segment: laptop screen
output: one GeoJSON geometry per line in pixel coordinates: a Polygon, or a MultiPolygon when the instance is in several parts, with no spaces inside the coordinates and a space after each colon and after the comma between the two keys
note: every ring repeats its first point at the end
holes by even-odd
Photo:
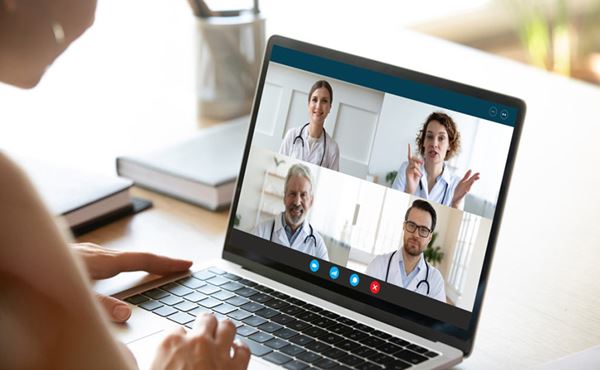
{"type": "Polygon", "coordinates": [[[415,321],[430,328],[434,327],[465,340],[474,329],[473,313],[479,308],[511,169],[525,106],[519,100],[391,66],[277,37],[269,42],[260,80],[225,247],[225,257],[233,255],[274,269],[280,272],[360,302],[364,305],[415,321]]]}

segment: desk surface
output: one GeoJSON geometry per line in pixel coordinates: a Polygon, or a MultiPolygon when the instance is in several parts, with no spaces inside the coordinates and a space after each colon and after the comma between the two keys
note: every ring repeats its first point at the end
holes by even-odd
{"type": "MultiPolygon", "coordinates": [[[[464,369],[525,368],[600,344],[600,330],[600,230],[594,221],[600,202],[598,167],[600,127],[595,109],[600,101],[600,89],[467,48],[403,30],[392,23],[365,19],[361,27],[355,27],[355,19],[338,16],[324,30],[289,17],[299,4],[285,3],[286,13],[269,13],[268,3],[276,12],[281,5],[265,2],[269,33],[279,33],[390,63],[520,97],[528,103],[528,112],[488,287],[473,356],[458,367],[464,369]]],[[[43,153],[43,158],[107,173],[114,173],[114,157],[149,148],[196,131],[194,92],[194,21],[184,3],[165,0],[133,0],[126,2],[99,2],[95,26],[60,59],[37,89],[27,92],[0,85],[0,147],[18,152],[43,153]]],[[[227,220],[227,213],[211,213],[137,188],[134,193],[153,199],[154,208],[86,235],[80,239],[118,248],[142,249],[200,259],[218,257],[227,220]]]]}

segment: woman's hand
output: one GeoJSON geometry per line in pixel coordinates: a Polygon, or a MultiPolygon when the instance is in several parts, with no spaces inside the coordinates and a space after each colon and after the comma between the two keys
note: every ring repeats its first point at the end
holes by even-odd
{"type": "Polygon", "coordinates": [[[472,171],[469,169],[466,173],[464,177],[460,180],[454,192],[453,198],[451,203],[451,207],[457,208],[465,196],[470,190],[472,186],[476,181],[480,179],[480,173],[476,173],[471,176],[472,171]]]}
{"type": "MultiPolygon", "coordinates": [[[[91,279],[104,279],[112,277],[122,272],[135,271],[144,271],[155,274],[164,275],[189,269],[193,265],[191,261],[175,259],[150,253],[140,252],[120,251],[107,248],[91,243],[79,243],[70,245],[76,253],[83,261],[91,279]]],[[[131,316],[131,308],[125,303],[115,298],[97,294],[99,301],[109,315],[110,319],[115,322],[124,322],[131,316]]]]}
{"type": "Polygon", "coordinates": [[[408,165],[406,169],[406,179],[405,192],[412,194],[415,194],[420,179],[422,175],[420,168],[424,161],[417,157],[413,157],[411,151],[411,146],[412,145],[408,144],[408,165]]]}
{"type": "Polygon", "coordinates": [[[250,358],[250,352],[246,344],[234,342],[236,328],[230,320],[218,321],[213,314],[201,314],[196,320],[194,329],[188,333],[181,327],[177,329],[165,338],[157,350],[156,356],[151,367],[152,370],[172,369],[191,370],[242,370],[247,368],[250,358]]]}

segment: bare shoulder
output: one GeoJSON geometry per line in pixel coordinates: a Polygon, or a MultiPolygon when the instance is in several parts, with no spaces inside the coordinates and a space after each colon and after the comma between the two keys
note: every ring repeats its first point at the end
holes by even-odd
{"type": "MultiPolygon", "coordinates": [[[[39,204],[38,196],[27,176],[23,170],[8,156],[4,153],[0,151],[0,203],[2,208],[6,211],[6,208],[18,204],[23,207],[24,204],[39,204]]],[[[2,216],[3,211],[0,215],[0,219],[2,216]]]]}

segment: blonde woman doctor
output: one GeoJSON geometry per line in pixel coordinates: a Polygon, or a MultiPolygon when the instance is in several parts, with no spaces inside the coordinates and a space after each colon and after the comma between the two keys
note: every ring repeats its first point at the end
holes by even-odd
{"type": "Polygon", "coordinates": [[[423,200],[415,200],[405,215],[403,245],[400,249],[387,254],[376,256],[367,267],[366,274],[375,278],[404,288],[435,299],[442,302],[446,303],[445,285],[442,275],[437,269],[426,262],[423,252],[430,241],[435,227],[437,217],[434,208],[427,202],[423,200]]]}
{"type": "Polygon", "coordinates": [[[321,259],[328,260],[328,253],[323,239],[306,219],[313,202],[313,196],[312,181],[309,169],[305,165],[295,164],[290,168],[286,177],[284,192],[284,199],[285,211],[271,219],[257,225],[250,233],[259,237],[321,259]]]}
{"type": "Polygon", "coordinates": [[[286,133],[279,149],[279,153],[337,171],[339,171],[339,148],[337,144],[327,132],[324,127],[325,120],[330,112],[333,96],[333,91],[331,86],[326,80],[319,80],[311,87],[308,98],[308,110],[310,121],[301,126],[291,129],[286,133]]]}

